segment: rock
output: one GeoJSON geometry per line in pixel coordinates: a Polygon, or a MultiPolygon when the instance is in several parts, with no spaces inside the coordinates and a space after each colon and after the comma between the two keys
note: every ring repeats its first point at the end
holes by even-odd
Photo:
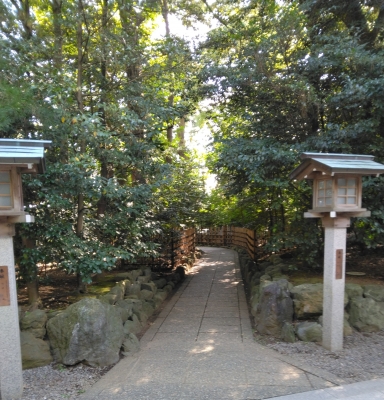
{"type": "Polygon", "coordinates": [[[251,313],[254,316],[256,316],[257,311],[259,302],[259,286],[256,286],[257,290],[254,294],[251,299],[250,305],[251,313]]]}
{"type": "Polygon", "coordinates": [[[134,333],[129,333],[126,337],[122,345],[122,350],[123,350],[122,354],[125,356],[135,353],[140,350],[140,343],[138,339],[134,333]]]}
{"type": "Polygon", "coordinates": [[[144,276],[140,276],[137,278],[137,282],[142,284],[143,283],[148,283],[150,280],[150,276],[148,276],[142,275],[144,276]]]}
{"type": "MultiPolygon", "coordinates": [[[[343,331],[343,336],[349,336],[353,334],[353,330],[348,321],[349,317],[348,313],[344,312],[343,331]]],[[[318,320],[318,322],[322,327],[323,325],[323,316],[320,316],[318,320]]]]}
{"type": "Polygon", "coordinates": [[[98,299],[103,302],[108,304],[113,305],[115,304],[118,298],[118,296],[114,294],[108,294],[100,296],[99,295],[98,299]]]}
{"type": "Polygon", "coordinates": [[[148,317],[152,316],[155,310],[155,307],[149,301],[145,301],[142,306],[142,310],[148,317]]]}
{"type": "Polygon", "coordinates": [[[343,329],[343,336],[349,336],[353,334],[353,330],[351,326],[346,318],[344,318],[343,329]]]}
{"type": "Polygon", "coordinates": [[[285,322],[292,322],[293,312],[293,304],[288,287],[288,283],[285,279],[272,283],[262,289],[259,300],[255,317],[256,330],[262,334],[266,334],[280,336],[282,328],[285,322]]]}
{"type": "Polygon", "coordinates": [[[180,280],[183,281],[185,279],[186,271],[185,267],[179,266],[178,266],[175,271],[175,273],[179,275],[180,276],[180,280]]]}
{"type": "Polygon", "coordinates": [[[286,342],[290,343],[294,343],[296,340],[295,330],[293,325],[291,323],[285,322],[282,327],[281,334],[281,338],[286,342]]]}
{"type": "Polygon", "coordinates": [[[144,307],[144,302],[140,300],[133,300],[133,314],[137,316],[137,317],[141,323],[141,324],[145,324],[149,316],[146,311],[147,311],[144,307]]]}
{"type": "Polygon", "coordinates": [[[153,281],[158,289],[160,289],[164,288],[165,285],[166,287],[167,282],[165,278],[160,278],[160,279],[153,281]]]}
{"type": "Polygon", "coordinates": [[[126,335],[130,333],[135,333],[133,334],[139,333],[142,329],[142,325],[136,315],[132,315],[132,317],[126,321],[123,328],[125,336],[126,335]]]}
{"type": "Polygon", "coordinates": [[[20,340],[22,360],[22,365],[23,369],[34,368],[44,366],[49,364],[54,360],[50,352],[49,343],[40,339],[35,337],[31,332],[27,331],[20,331],[20,340]]]}
{"type": "Polygon", "coordinates": [[[118,307],[126,309],[129,314],[129,318],[132,314],[133,308],[133,303],[132,299],[125,299],[123,300],[119,300],[116,304],[118,307]]]}
{"type": "Polygon", "coordinates": [[[364,291],[361,285],[350,283],[349,284],[345,284],[345,292],[350,300],[351,298],[355,297],[362,297],[364,291]]]}
{"type": "Polygon", "coordinates": [[[171,286],[172,288],[173,289],[174,289],[176,285],[175,284],[173,281],[168,281],[167,285],[171,286]]]}
{"type": "Polygon", "coordinates": [[[174,272],[171,276],[172,282],[177,283],[181,281],[181,278],[179,274],[175,272],[175,274],[174,272]]]}
{"type": "Polygon", "coordinates": [[[140,296],[139,296],[141,300],[150,300],[154,297],[154,293],[153,291],[145,290],[141,290],[140,292],[140,296]]]}
{"type": "Polygon", "coordinates": [[[366,285],[362,288],[364,288],[364,297],[373,299],[377,302],[384,302],[384,286],[374,285],[366,285]]]}
{"type": "MultiPolygon", "coordinates": [[[[316,284],[304,284],[293,287],[291,290],[292,296],[293,294],[294,310],[295,314],[298,319],[302,319],[315,317],[321,315],[323,310],[323,284],[320,283],[316,284]]],[[[348,305],[348,297],[345,292],[344,299],[344,306],[348,305]]]]}
{"type": "Polygon", "coordinates": [[[173,289],[172,285],[168,284],[164,286],[163,289],[165,292],[170,293],[173,289]]]}
{"type": "Polygon", "coordinates": [[[124,299],[125,291],[125,285],[117,285],[113,287],[112,287],[109,293],[109,294],[116,295],[116,301],[118,301],[124,299]]]}
{"type": "MultiPolygon", "coordinates": [[[[273,281],[277,281],[283,279],[289,280],[287,279],[290,278],[286,275],[274,275],[272,279],[273,281]]],[[[291,283],[292,287],[294,286],[291,283]]]]}
{"type": "Polygon", "coordinates": [[[47,314],[43,311],[38,309],[31,312],[26,313],[20,321],[20,327],[22,331],[27,331],[33,334],[37,338],[43,339],[46,334],[46,328],[45,326],[48,319],[47,314]]]}
{"type": "Polygon", "coordinates": [[[160,290],[154,295],[153,299],[157,302],[159,302],[161,303],[167,298],[168,294],[168,293],[162,290],[160,290]]]}
{"type": "Polygon", "coordinates": [[[311,322],[305,321],[296,325],[296,333],[299,339],[306,342],[321,342],[322,340],[322,329],[321,325],[315,322],[311,322]]]}
{"type": "Polygon", "coordinates": [[[155,294],[157,292],[157,288],[155,284],[152,282],[148,282],[150,283],[142,283],[141,286],[141,290],[149,290],[151,291],[155,294]]]}
{"type": "Polygon", "coordinates": [[[384,329],[384,302],[376,302],[371,298],[355,297],[351,299],[349,306],[349,321],[350,325],[360,331],[365,332],[375,332],[384,329]]]}
{"type": "Polygon", "coordinates": [[[139,296],[140,294],[141,288],[141,284],[139,283],[133,283],[135,284],[128,285],[125,290],[125,296],[130,296],[134,295],[139,296]]]}
{"type": "Polygon", "coordinates": [[[124,300],[125,299],[130,300],[138,300],[139,298],[139,296],[137,295],[128,295],[130,296],[125,296],[124,300]]]}
{"type": "Polygon", "coordinates": [[[251,286],[251,294],[250,292],[251,302],[255,296],[259,297],[260,289],[260,285],[258,284],[256,284],[251,286]]]}
{"type": "Polygon", "coordinates": [[[46,314],[48,320],[56,316],[57,315],[61,314],[64,311],[62,310],[49,310],[46,314]]]}
{"type": "Polygon", "coordinates": [[[122,308],[116,305],[115,307],[121,318],[123,325],[130,316],[128,310],[124,308],[122,308]]]}
{"type": "Polygon", "coordinates": [[[300,319],[311,317],[322,314],[323,304],[323,284],[317,283],[319,284],[304,284],[296,286],[291,290],[293,297],[294,309],[296,317],[300,319]]]}
{"type": "Polygon", "coordinates": [[[142,270],[144,275],[145,276],[149,276],[151,279],[152,271],[150,267],[147,267],[142,270]]]}
{"type": "Polygon", "coordinates": [[[68,307],[64,312],[48,321],[47,326],[48,335],[55,360],[66,365],[73,365],[80,362],[84,362],[94,367],[111,365],[117,362],[119,358],[119,353],[124,337],[123,325],[121,321],[121,317],[115,307],[92,298],[85,298],[68,307]]]}

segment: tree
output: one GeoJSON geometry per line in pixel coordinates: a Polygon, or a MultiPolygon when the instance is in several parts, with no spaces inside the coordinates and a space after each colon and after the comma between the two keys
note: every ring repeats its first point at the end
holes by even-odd
{"type": "Polygon", "coordinates": [[[215,140],[215,155],[212,159],[212,167],[219,176],[219,181],[229,196],[235,195],[241,203],[253,202],[256,216],[252,217],[252,224],[261,232],[268,230],[270,237],[269,245],[271,249],[296,246],[308,254],[308,249],[319,248],[317,239],[322,238],[315,221],[304,221],[300,214],[310,207],[309,187],[304,184],[297,185],[289,182],[288,174],[299,161],[299,154],[304,151],[350,152],[375,154],[379,162],[382,158],[382,85],[383,55],[381,43],[382,10],[378,2],[340,1],[330,3],[325,1],[237,2],[216,2],[210,6],[212,15],[219,20],[220,26],[211,32],[209,39],[201,47],[201,59],[205,66],[200,76],[205,83],[204,94],[214,99],[210,118],[215,140]],[[315,240],[308,242],[308,231],[315,240]]]}
{"type": "Polygon", "coordinates": [[[190,52],[185,43],[176,37],[152,42],[150,35],[150,24],[162,12],[157,1],[105,0],[94,2],[78,0],[65,3],[58,0],[31,3],[25,0],[14,1],[1,0],[0,7],[3,12],[0,30],[0,45],[3,51],[1,87],[5,89],[1,101],[9,106],[2,109],[0,127],[2,136],[53,140],[53,145],[47,152],[47,171],[46,175],[24,178],[25,202],[30,213],[37,217],[34,226],[22,226],[19,234],[37,246],[21,247],[18,255],[22,275],[28,280],[36,279],[36,263],[41,262],[53,262],[70,273],[76,273],[79,278],[79,289],[83,290],[82,282],[89,282],[92,274],[114,267],[119,260],[133,260],[137,257],[156,255],[156,245],[151,238],[162,229],[155,216],[161,202],[155,194],[161,189],[160,181],[165,185],[163,164],[168,151],[173,158],[177,152],[164,146],[164,133],[170,117],[176,119],[187,115],[194,107],[182,82],[181,70],[193,78],[190,52]],[[169,90],[160,86],[171,77],[176,100],[173,105],[168,103],[169,90]]]}

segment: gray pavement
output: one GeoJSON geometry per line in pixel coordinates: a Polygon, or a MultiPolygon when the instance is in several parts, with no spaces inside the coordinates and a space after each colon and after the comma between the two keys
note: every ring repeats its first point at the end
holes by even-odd
{"type": "Polygon", "coordinates": [[[229,399],[258,399],[277,398],[287,400],[350,398],[357,400],[384,399],[384,380],[379,380],[348,385],[341,379],[323,370],[307,366],[291,357],[283,356],[254,342],[243,285],[240,276],[237,253],[232,250],[206,247],[204,256],[193,268],[182,285],[166,305],[159,316],[146,332],[141,341],[141,350],[134,355],[124,358],[90,389],[80,397],[81,400],[194,399],[224,400],[229,399]]]}

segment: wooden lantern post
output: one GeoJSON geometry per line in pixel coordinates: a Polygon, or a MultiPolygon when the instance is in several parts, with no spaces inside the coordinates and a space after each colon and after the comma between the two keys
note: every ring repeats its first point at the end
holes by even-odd
{"type": "Polygon", "coordinates": [[[0,319],[1,323],[0,334],[0,399],[5,400],[21,399],[23,387],[20,342],[16,281],[14,260],[13,237],[15,233],[15,223],[29,223],[34,222],[34,218],[24,212],[21,178],[21,173],[44,173],[44,149],[52,142],[44,141],[0,139],[0,319]]]}
{"type": "Polygon", "coordinates": [[[384,165],[373,161],[374,156],[362,155],[330,154],[323,153],[303,153],[301,157],[304,161],[289,175],[291,179],[299,180],[306,179],[313,180],[313,202],[312,209],[303,214],[307,218],[322,218],[322,225],[325,230],[324,257],[323,321],[323,335],[322,346],[332,351],[342,350],[343,345],[345,271],[346,239],[347,229],[350,225],[350,217],[368,217],[372,214],[362,207],[362,176],[377,175],[384,173],[384,165]]]}

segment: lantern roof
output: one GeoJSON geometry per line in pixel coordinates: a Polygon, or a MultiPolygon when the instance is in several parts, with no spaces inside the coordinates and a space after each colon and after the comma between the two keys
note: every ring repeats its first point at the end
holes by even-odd
{"type": "Polygon", "coordinates": [[[378,175],[384,173],[384,165],[373,161],[375,156],[365,155],[346,154],[326,153],[312,153],[308,152],[301,155],[301,158],[305,160],[296,168],[290,173],[290,179],[295,179],[299,180],[304,179],[313,179],[314,173],[319,172],[328,175],[333,176],[336,174],[350,174],[363,176],[370,175],[378,175]]]}
{"type": "Polygon", "coordinates": [[[0,139],[0,165],[5,165],[18,166],[22,168],[21,172],[28,173],[33,173],[37,172],[42,173],[45,171],[45,167],[44,152],[46,148],[50,146],[52,142],[44,140],[6,139],[0,139]]]}

